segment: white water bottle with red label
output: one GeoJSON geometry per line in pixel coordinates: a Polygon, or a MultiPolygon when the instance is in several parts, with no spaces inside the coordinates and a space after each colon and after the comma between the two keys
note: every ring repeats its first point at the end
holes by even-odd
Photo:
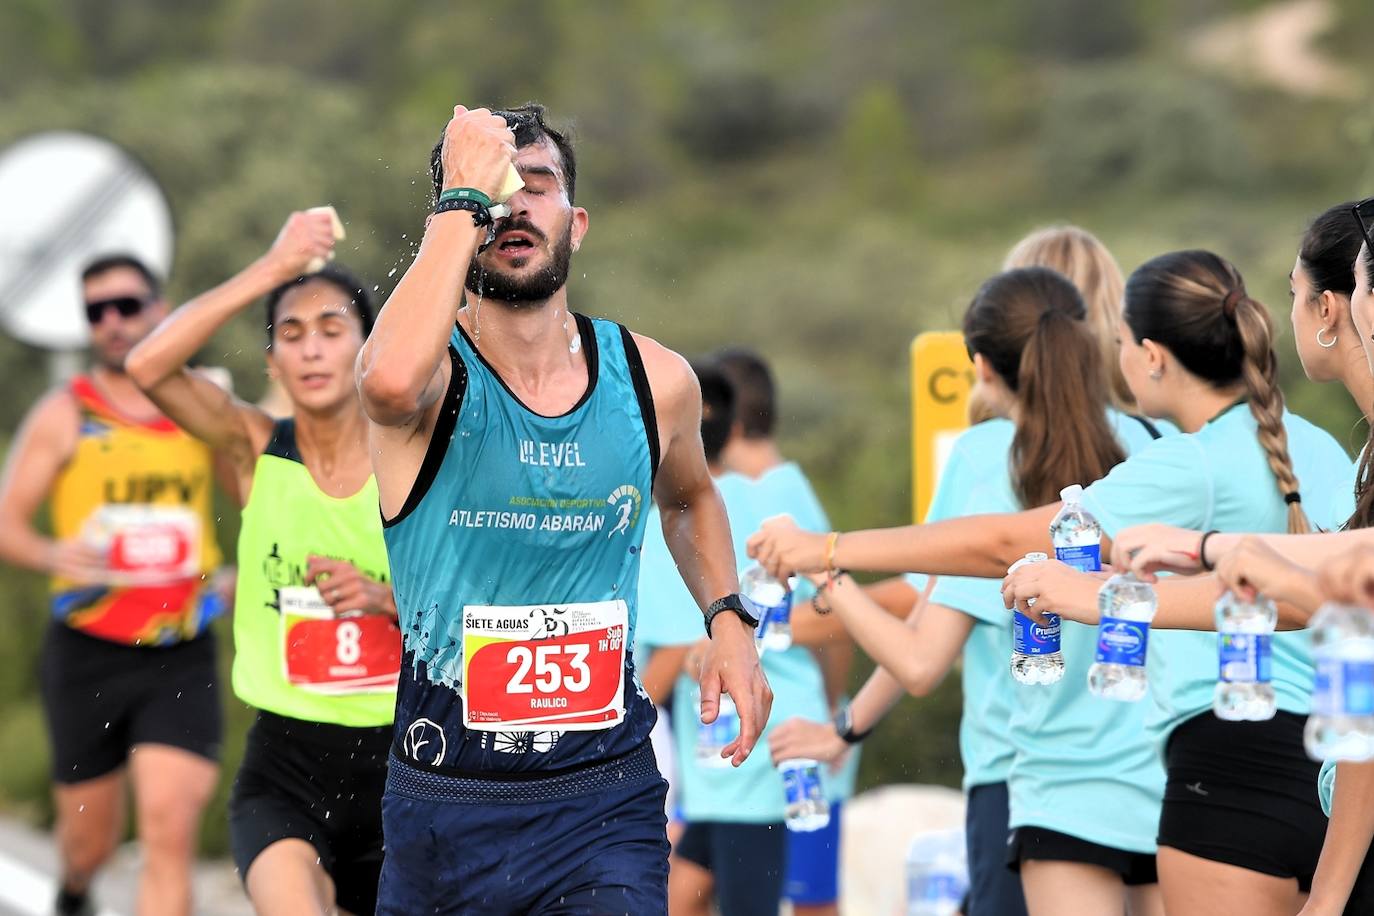
{"type": "MultiPolygon", "coordinates": [[[[1064,662],[1060,646],[1060,618],[1056,615],[1045,612],[1043,625],[1017,611],[1013,616],[1013,650],[1010,668],[1013,678],[1019,683],[1029,685],[1047,685],[1060,681],[1064,672],[1064,662]]],[[[1048,556],[1040,551],[1028,554],[1009,568],[1008,575],[1027,563],[1047,562],[1048,556]]]]}
{"type": "Polygon", "coordinates": [[[1315,759],[1361,761],[1374,757],[1374,612],[1363,608],[1330,603],[1323,606],[1310,622],[1315,677],[1311,711],[1305,729],[1305,744],[1308,754],[1315,759]]]}
{"type": "Polygon", "coordinates": [[[1144,697],[1148,687],[1146,664],[1150,624],[1157,609],[1157,600],[1152,586],[1129,573],[1113,575],[1100,589],[1098,595],[1099,621],[1094,663],[1088,671],[1088,685],[1091,692],[1098,697],[1126,702],[1136,702],[1144,697]]]}
{"type": "Polygon", "coordinates": [[[1219,672],[1214,694],[1213,713],[1220,719],[1228,721],[1265,721],[1273,718],[1276,711],[1276,696],[1271,681],[1271,637],[1277,622],[1277,609],[1273,602],[1261,595],[1251,602],[1227,591],[1216,604],[1215,612],[1218,635],[1219,672]]]}

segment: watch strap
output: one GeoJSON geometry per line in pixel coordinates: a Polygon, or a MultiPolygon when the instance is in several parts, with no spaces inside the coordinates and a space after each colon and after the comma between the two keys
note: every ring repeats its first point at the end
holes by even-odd
{"type": "Polygon", "coordinates": [[[757,628],[759,624],[759,619],[756,608],[752,602],[742,595],[732,594],[716,600],[708,607],[704,616],[704,624],[708,637],[712,637],[712,623],[715,617],[722,613],[728,612],[736,614],[740,619],[752,628],[757,628]]]}

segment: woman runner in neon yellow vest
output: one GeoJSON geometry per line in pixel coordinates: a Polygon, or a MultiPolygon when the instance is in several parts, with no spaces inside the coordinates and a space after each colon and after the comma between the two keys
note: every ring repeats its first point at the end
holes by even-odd
{"type": "Polygon", "coordinates": [[[380,808],[400,657],[400,641],[362,412],[354,381],[354,363],[372,323],[371,305],[362,285],[342,268],[309,269],[330,256],[335,237],[331,212],[292,213],[269,251],[233,278],[179,308],[128,357],[129,372],[154,402],[188,432],[210,445],[232,478],[243,513],[238,555],[233,684],[236,696],[258,710],[230,802],[231,845],[236,864],[258,914],[372,913],[382,855],[380,808]],[[268,371],[289,394],[293,417],[279,420],[236,398],[186,366],[221,326],[262,297],[267,296],[268,371]]]}

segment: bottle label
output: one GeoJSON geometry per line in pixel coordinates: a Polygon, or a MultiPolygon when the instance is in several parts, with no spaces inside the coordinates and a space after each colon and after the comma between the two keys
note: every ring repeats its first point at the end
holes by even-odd
{"type": "Polygon", "coordinates": [[[1324,716],[1374,716],[1374,661],[1348,661],[1319,655],[1316,659],[1313,699],[1313,713],[1324,716]]]}
{"type": "Polygon", "coordinates": [[[759,633],[769,625],[787,626],[790,622],[790,614],[792,605],[790,593],[781,603],[769,605],[755,603],[760,615],[759,633]]]}
{"type": "Polygon", "coordinates": [[[782,771],[786,805],[791,805],[824,799],[818,764],[810,763],[805,764],[792,764],[785,767],[782,771]]]}
{"type": "Polygon", "coordinates": [[[1013,625],[1013,644],[1015,653],[1023,655],[1038,656],[1059,652],[1061,645],[1061,635],[1060,616],[1053,614],[1045,614],[1046,624],[1042,625],[1017,612],[1014,616],[1013,625]]]}
{"type": "Polygon", "coordinates": [[[939,903],[962,900],[966,889],[965,884],[958,875],[946,873],[928,873],[913,879],[908,892],[910,902],[939,903]]]}
{"type": "Polygon", "coordinates": [[[1099,622],[1095,658],[1097,663],[1142,667],[1146,664],[1149,630],[1149,622],[1127,620],[1103,616],[1099,622]]]}
{"type": "Polygon", "coordinates": [[[1056,559],[1081,572],[1096,572],[1101,570],[1100,547],[1099,543],[1085,546],[1055,547],[1056,559]]]}
{"type": "Polygon", "coordinates": [[[1271,637],[1266,634],[1224,633],[1219,635],[1219,679],[1224,682],[1265,684],[1271,681],[1271,637]]]}

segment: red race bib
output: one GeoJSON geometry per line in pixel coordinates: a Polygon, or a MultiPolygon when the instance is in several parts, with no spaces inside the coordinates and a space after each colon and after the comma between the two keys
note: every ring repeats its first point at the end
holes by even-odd
{"type": "Polygon", "coordinates": [[[608,729],[624,718],[625,656],[628,624],[626,603],[616,601],[553,606],[468,606],[463,611],[464,687],[465,727],[481,731],[505,731],[523,729],[582,731],[608,729]]]}
{"type": "Polygon", "coordinates": [[[84,535],[88,542],[106,551],[108,566],[117,583],[128,585],[159,585],[179,582],[200,575],[200,522],[193,511],[179,507],[122,504],[103,506],[87,524],[84,535]]]}
{"type": "Polygon", "coordinates": [[[313,587],[283,587],[279,592],[284,673],[289,683],[308,691],[335,695],[394,691],[398,680],[401,657],[401,634],[394,618],[378,614],[357,614],[338,618],[313,587]]]}

